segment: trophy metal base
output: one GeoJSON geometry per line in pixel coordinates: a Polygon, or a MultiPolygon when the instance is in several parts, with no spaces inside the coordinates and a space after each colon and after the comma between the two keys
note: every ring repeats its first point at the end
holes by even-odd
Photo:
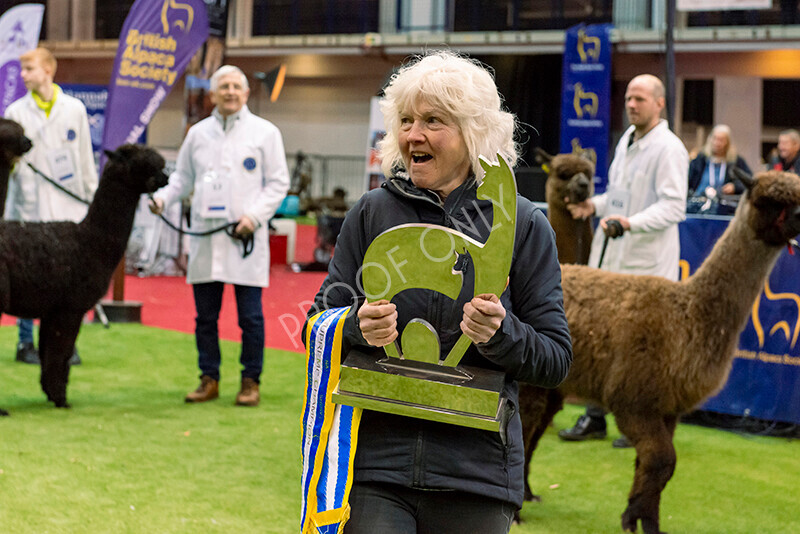
{"type": "Polygon", "coordinates": [[[480,368],[461,366],[454,368],[410,360],[391,358],[376,360],[374,355],[368,355],[353,349],[342,365],[339,383],[332,395],[333,402],[361,408],[485,430],[499,431],[505,400],[501,394],[505,378],[504,373],[480,368]]]}

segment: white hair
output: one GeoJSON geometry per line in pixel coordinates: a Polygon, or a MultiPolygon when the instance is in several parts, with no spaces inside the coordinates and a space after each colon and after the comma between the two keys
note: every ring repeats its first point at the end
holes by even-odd
{"type": "Polygon", "coordinates": [[[398,139],[402,114],[412,112],[423,102],[445,112],[453,118],[463,137],[469,154],[472,170],[479,182],[484,174],[479,162],[479,155],[496,162],[498,152],[512,168],[518,158],[518,147],[514,140],[514,134],[517,127],[516,116],[502,109],[502,102],[492,74],[480,63],[448,51],[433,51],[417,57],[392,76],[380,104],[387,133],[378,146],[384,174],[390,175],[393,168],[404,167],[398,139]]]}
{"type": "Polygon", "coordinates": [[[784,136],[789,137],[795,144],[800,144],[800,132],[795,129],[788,129],[780,132],[778,137],[784,136]]]}
{"type": "Polygon", "coordinates": [[[712,128],[708,136],[702,151],[706,156],[711,157],[712,155],[711,142],[712,137],[716,134],[723,134],[727,139],[727,147],[725,157],[726,161],[735,163],[738,157],[738,153],[733,141],[732,132],[729,126],[724,124],[718,124],[712,128]]]}
{"type": "Polygon", "coordinates": [[[210,89],[213,93],[217,91],[219,79],[230,74],[237,74],[240,76],[242,85],[243,85],[244,89],[249,89],[249,84],[246,76],[240,68],[232,65],[223,65],[217,70],[213,74],[210,79],[210,89]]]}

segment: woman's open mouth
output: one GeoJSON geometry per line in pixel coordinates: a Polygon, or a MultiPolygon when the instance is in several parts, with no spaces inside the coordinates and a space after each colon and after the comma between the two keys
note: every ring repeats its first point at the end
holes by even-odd
{"type": "Polygon", "coordinates": [[[411,154],[411,158],[414,163],[423,163],[428,161],[432,159],[432,156],[429,154],[420,152],[416,152],[411,154]]]}

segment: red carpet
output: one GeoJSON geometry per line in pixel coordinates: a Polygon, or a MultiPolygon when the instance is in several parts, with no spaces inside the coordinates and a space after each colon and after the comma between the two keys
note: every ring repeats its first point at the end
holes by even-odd
{"type": "MultiPolygon", "coordinates": [[[[300,352],[304,351],[299,336],[308,309],[325,276],[323,272],[294,273],[285,265],[273,265],[270,272],[270,287],[264,289],[263,298],[267,347],[300,352]]],[[[128,275],[125,280],[125,300],[142,302],[142,323],[146,325],[189,333],[193,333],[195,315],[192,290],[183,277],[148,277],[144,278],[128,275]]],[[[227,340],[240,341],[240,331],[238,326],[233,286],[226,286],[219,323],[220,337],[227,340]]],[[[298,225],[295,261],[302,263],[312,261],[314,248],[316,244],[316,226],[298,225]]],[[[1,325],[14,325],[14,318],[3,315],[1,325]]]]}

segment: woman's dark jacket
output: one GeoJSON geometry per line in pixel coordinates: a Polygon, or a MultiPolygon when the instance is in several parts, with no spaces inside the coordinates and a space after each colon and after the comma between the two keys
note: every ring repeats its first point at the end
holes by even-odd
{"type": "MultiPolygon", "coordinates": [[[[688,183],[689,197],[694,196],[696,190],[701,181],[704,172],[708,164],[708,156],[702,152],[690,162],[688,174],[688,183]]],[[[744,171],[748,174],[751,174],[751,170],[745,161],[741,156],[737,156],[736,162],[732,165],[730,161],[726,162],[726,169],[724,183],[734,183],[735,191],[736,194],[741,194],[745,189],[744,185],[734,177],[732,170],[736,167],[744,171]]]]}
{"type": "MultiPolygon", "coordinates": [[[[572,360],[571,340],[563,307],[561,277],[553,231],[544,214],[529,201],[517,195],[517,225],[509,285],[500,297],[507,314],[496,334],[486,344],[470,345],[460,364],[506,371],[504,394],[508,399],[507,426],[499,433],[370,411],[362,413],[355,463],[355,481],[392,483],[415,488],[460,490],[523,505],[523,448],[517,380],[548,388],[556,387],[566,376],[572,360]]],[[[349,305],[362,294],[358,271],[369,243],[383,231],[404,223],[426,223],[450,227],[484,243],[487,239],[492,219],[492,202],[476,199],[476,182],[471,179],[451,193],[442,206],[435,193],[415,188],[408,179],[392,178],[380,188],[366,193],[346,216],[327,275],[308,317],[324,309],[349,305]]],[[[432,323],[440,337],[444,356],[459,337],[464,305],[473,296],[470,258],[461,257],[465,286],[456,302],[437,292],[419,289],[402,291],[393,300],[397,307],[399,332],[413,317],[420,317],[432,323]]],[[[344,322],[345,349],[356,344],[382,358],[383,349],[367,348],[352,311],[344,322]]]]}

